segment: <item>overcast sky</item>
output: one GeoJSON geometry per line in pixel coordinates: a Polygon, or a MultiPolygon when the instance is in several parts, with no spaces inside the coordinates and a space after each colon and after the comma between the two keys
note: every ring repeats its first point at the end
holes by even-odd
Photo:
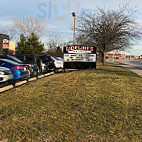
{"type": "MultiPolygon", "coordinates": [[[[30,0],[0,0],[0,26],[5,27],[11,27],[14,19],[20,17],[33,16],[37,16],[44,19],[46,21],[47,25],[46,24],[48,33],[47,38],[52,35],[57,35],[61,37],[64,41],[72,40],[72,36],[73,34],[71,29],[73,26],[73,19],[71,15],[71,13],[75,11],[78,15],[81,10],[84,9],[94,9],[97,7],[99,7],[107,9],[116,9],[123,4],[128,4],[131,6],[136,8],[138,12],[138,15],[136,20],[141,24],[142,24],[142,0],[99,0],[101,1],[95,0],[86,0],[88,1],[80,0],[30,0]]],[[[142,54],[142,42],[138,42],[129,52],[135,54],[135,55],[142,54]]],[[[46,39],[46,37],[43,38],[46,39]]]]}

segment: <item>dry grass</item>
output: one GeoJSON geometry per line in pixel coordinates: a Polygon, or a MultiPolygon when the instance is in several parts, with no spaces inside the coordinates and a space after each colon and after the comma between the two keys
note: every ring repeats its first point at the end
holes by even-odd
{"type": "Polygon", "coordinates": [[[7,139],[11,142],[61,142],[65,141],[70,142],[112,142],[138,142],[142,141],[142,102],[142,78],[131,72],[118,66],[108,64],[104,66],[99,66],[97,70],[86,70],[78,71],[62,74],[58,74],[42,79],[36,81],[14,89],[6,93],[0,95],[0,140],[7,139]]]}

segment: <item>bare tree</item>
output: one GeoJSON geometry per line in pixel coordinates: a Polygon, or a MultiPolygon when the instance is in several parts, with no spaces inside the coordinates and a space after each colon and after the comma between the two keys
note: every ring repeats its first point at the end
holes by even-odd
{"type": "Polygon", "coordinates": [[[92,46],[92,42],[90,41],[90,37],[89,37],[85,34],[78,34],[76,38],[77,45],[88,45],[92,46]]]}
{"type": "Polygon", "coordinates": [[[104,65],[105,61],[105,56],[106,52],[110,51],[115,50],[121,49],[122,50],[130,46],[132,40],[135,39],[139,38],[141,34],[139,31],[138,25],[135,21],[134,17],[135,13],[136,12],[126,6],[122,6],[119,10],[113,10],[113,9],[105,11],[104,9],[89,10],[85,10],[83,11],[78,19],[78,25],[77,29],[81,35],[84,35],[86,43],[87,44],[93,45],[97,47],[102,56],[102,62],[104,65]]]}
{"type": "Polygon", "coordinates": [[[16,36],[15,31],[15,30],[12,25],[10,26],[11,25],[6,26],[8,25],[0,25],[0,33],[3,34],[9,35],[10,40],[16,39],[17,34],[16,36]]]}
{"type": "Polygon", "coordinates": [[[62,51],[63,43],[60,37],[56,36],[54,36],[54,35],[50,37],[47,43],[47,49],[46,54],[48,54],[54,56],[61,56],[62,58],[63,54],[62,51]]]}
{"type": "Polygon", "coordinates": [[[39,37],[43,35],[45,31],[46,26],[44,22],[42,21],[44,20],[42,20],[37,17],[28,17],[24,18],[19,18],[14,20],[14,27],[16,28],[14,28],[17,33],[18,31],[18,34],[25,34],[23,35],[28,36],[32,34],[33,33],[34,33],[39,37]]]}

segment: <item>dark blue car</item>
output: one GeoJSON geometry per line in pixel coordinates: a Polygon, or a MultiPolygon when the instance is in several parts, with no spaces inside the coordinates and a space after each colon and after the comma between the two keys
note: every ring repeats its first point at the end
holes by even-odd
{"type": "Polygon", "coordinates": [[[10,81],[14,81],[27,80],[29,76],[29,72],[26,65],[22,64],[20,64],[16,62],[6,59],[0,59],[0,66],[2,67],[6,67],[10,69],[13,75],[13,79],[10,81]]]}

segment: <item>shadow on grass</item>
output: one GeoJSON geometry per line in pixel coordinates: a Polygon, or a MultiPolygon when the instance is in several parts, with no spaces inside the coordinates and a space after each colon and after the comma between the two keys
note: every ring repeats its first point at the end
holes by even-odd
{"type": "Polygon", "coordinates": [[[102,71],[108,74],[112,74],[115,75],[113,74],[118,75],[127,76],[131,77],[129,76],[133,77],[131,76],[135,77],[138,76],[136,74],[128,70],[127,69],[132,69],[130,67],[126,68],[126,71],[124,70],[120,70],[125,68],[121,67],[123,66],[116,65],[112,64],[114,65],[110,64],[108,64],[103,66],[107,66],[110,67],[110,69],[102,68],[97,69],[101,71],[102,71]],[[117,70],[113,69],[111,68],[117,68],[115,69],[117,70]]]}

